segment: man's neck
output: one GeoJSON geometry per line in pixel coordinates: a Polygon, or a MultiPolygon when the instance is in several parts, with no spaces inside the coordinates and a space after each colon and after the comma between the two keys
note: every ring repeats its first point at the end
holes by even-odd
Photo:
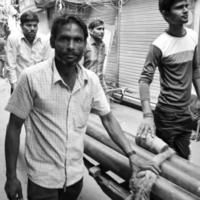
{"type": "Polygon", "coordinates": [[[56,58],[55,57],[55,61],[56,67],[59,73],[62,77],[72,77],[74,73],[75,74],[76,72],[76,65],[78,64],[64,63],[60,61],[56,58]]]}
{"type": "Polygon", "coordinates": [[[173,36],[178,37],[182,37],[186,35],[186,28],[185,30],[184,25],[169,25],[168,30],[167,28],[167,33],[173,36]]]}
{"type": "Polygon", "coordinates": [[[102,39],[96,38],[92,36],[91,36],[97,45],[101,44],[102,43],[102,39]]]}
{"type": "Polygon", "coordinates": [[[31,45],[32,45],[35,39],[35,38],[32,39],[25,37],[26,41],[31,45]]]}
{"type": "Polygon", "coordinates": [[[60,75],[65,83],[67,84],[71,91],[72,91],[76,80],[77,74],[77,70],[76,65],[78,64],[63,63],[57,59],[55,59],[55,61],[56,67],[60,75]]]}

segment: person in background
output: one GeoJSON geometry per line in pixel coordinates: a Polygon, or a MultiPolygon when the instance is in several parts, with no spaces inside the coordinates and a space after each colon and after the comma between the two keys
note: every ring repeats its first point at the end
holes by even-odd
{"type": "MultiPolygon", "coordinates": [[[[28,171],[28,200],[75,200],[80,193],[83,183],[84,165],[83,161],[84,139],[88,118],[91,111],[99,115],[103,125],[114,142],[125,152],[129,159],[132,170],[137,162],[135,155],[119,124],[111,111],[104,92],[96,74],[80,65],[79,62],[82,57],[85,48],[88,35],[87,27],[83,21],[75,16],[71,16],[61,15],[56,18],[52,26],[50,41],[52,47],[55,51],[55,56],[51,59],[37,64],[24,70],[20,77],[16,88],[13,92],[5,109],[10,112],[10,118],[7,128],[5,144],[6,172],[7,179],[5,186],[5,190],[9,199],[13,200],[22,199],[22,193],[21,185],[16,173],[17,160],[19,149],[21,127],[25,122],[26,133],[25,154],[28,171]]],[[[150,162],[148,163],[138,163],[139,168],[143,169],[147,169],[158,172],[159,168],[150,162]]],[[[133,177],[130,182],[134,182],[133,177]]]]}
{"type": "Polygon", "coordinates": [[[189,159],[190,151],[189,144],[190,146],[190,138],[192,130],[192,119],[188,108],[190,103],[192,82],[194,84],[199,102],[200,98],[200,64],[198,60],[198,50],[197,52],[198,41],[197,34],[192,30],[183,25],[188,22],[188,8],[189,4],[187,0],[159,0],[159,9],[163,17],[168,24],[168,28],[153,42],[148,53],[144,67],[139,80],[139,85],[140,95],[143,113],[143,120],[138,130],[138,135],[146,134],[149,132],[156,135],[162,139],[177,152],[177,154],[186,159],[189,159]],[[160,94],[158,98],[158,102],[156,106],[154,116],[150,104],[150,85],[153,79],[153,76],[157,67],[158,67],[160,74],[160,94]]]}
{"type": "Polygon", "coordinates": [[[5,53],[5,48],[7,39],[10,33],[10,31],[7,20],[2,20],[0,23],[1,28],[0,29],[0,77],[5,78],[6,74],[5,65],[6,58],[5,53]]]}
{"type": "Polygon", "coordinates": [[[87,45],[83,56],[83,63],[84,67],[91,70],[97,74],[100,80],[100,82],[105,92],[106,92],[107,88],[104,75],[104,66],[106,53],[106,49],[105,44],[103,40],[105,28],[104,25],[104,21],[100,20],[101,19],[97,19],[93,21],[88,25],[88,28],[90,37],[88,37],[87,45]]]}
{"type": "Polygon", "coordinates": [[[45,37],[38,33],[38,27],[39,19],[36,13],[35,13],[31,11],[27,11],[23,13],[22,14],[20,18],[21,33],[19,34],[14,33],[9,36],[7,41],[6,48],[6,69],[7,71],[8,79],[11,85],[11,90],[12,92],[14,88],[15,89],[19,76],[24,69],[49,58],[51,54],[51,51],[49,39],[45,37]]]}

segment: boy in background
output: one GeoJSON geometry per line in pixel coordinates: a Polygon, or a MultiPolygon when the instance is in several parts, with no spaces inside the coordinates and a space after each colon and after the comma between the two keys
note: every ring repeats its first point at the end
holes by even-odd
{"type": "Polygon", "coordinates": [[[198,39],[196,33],[191,29],[184,27],[184,24],[188,22],[188,7],[189,5],[187,0],[159,0],[159,9],[163,17],[168,24],[167,30],[163,33],[154,41],[150,47],[141,76],[139,80],[139,88],[143,114],[143,120],[138,130],[138,135],[144,134],[145,136],[149,132],[156,135],[162,139],[170,146],[175,149],[178,155],[188,160],[190,153],[190,148],[189,150],[191,131],[192,133],[192,122],[190,113],[188,108],[191,96],[191,87],[193,82],[199,101],[200,97],[200,67],[197,58],[198,53],[197,52],[198,39]],[[153,115],[150,103],[150,92],[149,88],[154,76],[155,71],[158,66],[160,74],[160,93],[154,115],[153,115]]]}

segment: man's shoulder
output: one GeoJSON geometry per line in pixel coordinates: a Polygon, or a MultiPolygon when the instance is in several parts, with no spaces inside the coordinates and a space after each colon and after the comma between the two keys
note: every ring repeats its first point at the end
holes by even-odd
{"type": "Polygon", "coordinates": [[[8,36],[7,40],[13,42],[17,43],[18,42],[19,42],[22,37],[23,36],[19,33],[14,33],[16,34],[12,33],[8,36]]]}
{"type": "Polygon", "coordinates": [[[50,35],[48,34],[41,33],[37,33],[37,37],[42,39],[43,40],[49,40],[50,39],[50,35]]]}
{"type": "Polygon", "coordinates": [[[159,48],[160,49],[162,49],[162,46],[166,44],[166,43],[169,39],[168,34],[165,32],[161,33],[152,43],[152,45],[153,45],[159,48]]]}
{"type": "Polygon", "coordinates": [[[97,73],[95,73],[91,70],[86,68],[81,65],[80,66],[84,76],[89,80],[92,81],[96,81],[97,78],[98,80],[98,76],[95,74],[97,73]]]}
{"type": "Polygon", "coordinates": [[[88,44],[90,44],[95,41],[94,40],[91,36],[88,36],[87,41],[88,44]]]}
{"type": "Polygon", "coordinates": [[[90,36],[87,38],[86,49],[87,49],[91,48],[93,41],[90,36]]]}
{"type": "Polygon", "coordinates": [[[186,28],[187,34],[188,37],[197,44],[198,42],[198,36],[196,32],[195,30],[194,32],[194,30],[190,28],[186,28]]]}
{"type": "Polygon", "coordinates": [[[197,36],[197,35],[196,31],[190,28],[185,27],[185,28],[187,32],[187,34],[189,34],[193,36],[197,36]]]}
{"type": "Polygon", "coordinates": [[[48,69],[50,69],[53,63],[53,61],[51,57],[50,59],[43,61],[31,66],[32,67],[25,68],[23,71],[26,75],[31,77],[31,76],[33,77],[36,76],[34,77],[39,76],[43,76],[44,74],[45,72],[45,74],[48,73],[48,69]]]}
{"type": "Polygon", "coordinates": [[[38,32],[37,37],[43,44],[45,44],[49,43],[50,39],[50,38],[49,34],[45,35],[43,33],[39,33],[38,32]]]}

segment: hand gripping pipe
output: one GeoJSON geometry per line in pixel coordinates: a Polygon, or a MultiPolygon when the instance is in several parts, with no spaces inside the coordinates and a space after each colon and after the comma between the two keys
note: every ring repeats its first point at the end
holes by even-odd
{"type": "MultiPolygon", "coordinates": [[[[131,175],[131,170],[129,166],[129,162],[128,158],[100,142],[87,135],[85,137],[84,144],[84,148],[85,154],[89,156],[95,160],[96,161],[100,163],[100,165],[108,169],[116,174],[122,178],[128,181],[131,175]]],[[[200,198],[186,190],[162,177],[158,177],[158,178],[154,185],[152,189],[153,194],[162,199],[163,200],[196,200],[200,199],[200,198]]]]}
{"type": "MultiPolygon", "coordinates": [[[[200,177],[199,175],[200,167],[190,163],[187,161],[175,155],[176,156],[171,156],[173,157],[168,160],[163,162],[164,163],[160,166],[162,171],[161,176],[190,192],[200,197],[200,177]]],[[[94,123],[89,123],[88,126],[86,133],[90,136],[110,147],[123,154],[123,152],[112,141],[108,136],[104,128],[94,123]]],[[[138,156],[138,160],[152,160],[154,156],[154,154],[140,147],[135,144],[135,138],[129,134],[125,134],[129,139],[131,141],[132,147],[136,152],[138,156]]]]}

